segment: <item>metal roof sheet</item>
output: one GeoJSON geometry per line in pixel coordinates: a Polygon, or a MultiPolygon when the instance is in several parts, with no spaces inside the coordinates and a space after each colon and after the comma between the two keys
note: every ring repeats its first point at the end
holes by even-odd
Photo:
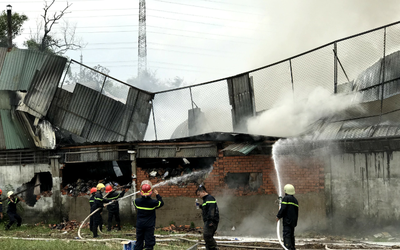
{"type": "Polygon", "coordinates": [[[8,110],[0,110],[1,125],[0,128],[1,129],[0,134],[0,149],[4,150],[13,149],[35,148],[35,144],[33,140],[24,126],[24,122],[17,111],[8,110]]]}

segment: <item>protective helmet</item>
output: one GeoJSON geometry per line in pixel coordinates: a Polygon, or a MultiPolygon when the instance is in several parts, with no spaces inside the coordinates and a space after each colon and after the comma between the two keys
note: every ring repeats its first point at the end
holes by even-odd
{"type": "Polygon", "coordinates": [[[105,189],[106,193],[108,193],[112,191],[112,189],[111,185],[106,185],[105,189]]]}
{"type": "Polygon", "coordinates": [[[294,195],[295,193],[295,189],[293,185],[291,184],[286,184],[284,187],[284,192],[289,195],[294,195]]]}
{"type": "Polygon", "coordinates": [[[143,185],[142,185],[140,193],[143,196],[150,196],[152,193],[152,189],[150,185],[149,184],[145,184],[143,185]]]}
{"type": "Polygon", "coordinates": [[[98,189],[96,190],[100,190],[106,187],[105,186],[105,185],[101,183],[99,183],[96,188],[98,189]]]}
{"type": "Polygon", "coordinates": [[[0,188],[0,196],[2,194],[2,190],[0,188]]]}
{"type": "Polygon", "coordinates": [[[15,193],[13,191],[9,191],[7,194],[7,197],[9,198],[15,193]]]}
{"type": "Polygon", "coordinates": [[[90,194],[94,193],[98,190],[97,189],[96,187],[92,187],[90,191],[90,194]]]}

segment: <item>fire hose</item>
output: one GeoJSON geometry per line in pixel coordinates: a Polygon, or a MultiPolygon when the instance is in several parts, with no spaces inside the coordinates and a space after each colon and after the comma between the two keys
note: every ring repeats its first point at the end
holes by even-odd
{"type": "MultiPolygon", "coordinates": [[[[97,209],[93,211],[93,212],[89,214],[81,224],[78,230],[78,237],[82,239],[83,239],[83,238],[80,233],[81,229],[84,224],[90,217],[101,209],[102,208],[97,208],[97,209]]],[[[121,200],[127,198],[140,192],[141,191],[137,191],[137,192],[131,194],[120,198],[112,201],[108,203],[107,203],[103,206],[105,207],[114,202],[118,200],[121,200]]],[[[109,194],[107,193],[103,198],[107,198],[105,197],[109,194]]]]}
{"type": "MultiPolygon", "coordinates": [[[[277,223],[277,237],[280,244],[285,250],[288,250],[284,245],[281,239],[280,234],[280,220],[278,220],[277,223]]],[[[279,209],[280,209],[282,197],[280,195],[279,198],[279,209]]]]}

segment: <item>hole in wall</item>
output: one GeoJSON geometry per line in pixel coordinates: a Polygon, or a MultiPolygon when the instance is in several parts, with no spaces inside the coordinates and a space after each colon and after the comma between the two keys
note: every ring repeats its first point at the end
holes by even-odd
{"type": "Polygon", "coordinates": [[[41,197],[50,197],[52,194],[51,189],[52,191],[53,184],[52,177],[50,172],[42,172],[38,173],[35,173],[34,177],[28,182],[24,184],[19,188],[16,191],[17,193],[23,191],[19,196],[23,197],[27,205],[33,207],[36,203],[41,197]],[[36,185],[39,184],[40,182],[40,185],[36,185]]]}

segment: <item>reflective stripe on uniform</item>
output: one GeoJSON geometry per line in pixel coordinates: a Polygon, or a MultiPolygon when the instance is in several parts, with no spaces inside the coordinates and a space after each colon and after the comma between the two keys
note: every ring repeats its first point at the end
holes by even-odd
{"type": "Polygon", "coordinates": [[[204,203],[201,205],[204,206],[207,204],[212,203],[216,203],[216,201],[208,201],[204,203]]]}
{"type": "Polygon", "coordinates": [[[95,200],[103,201],[103,199],[101,198],[95,198],[95,200]]]}
{"type": "Polygon", "coordinates": [[[161,205],[161,201],[159,201],[157,206],[153,207],[154,208],[141,207],[137,206],[135,202],[134,203],[135,207],[139,209],[146,210],[154,210],[161,205]]]}
{"type": "Polygon", "coordinates": [[[298,204],[291,202],[281,202],[282,204],[293,205],[299,207],[298,204]]]}

